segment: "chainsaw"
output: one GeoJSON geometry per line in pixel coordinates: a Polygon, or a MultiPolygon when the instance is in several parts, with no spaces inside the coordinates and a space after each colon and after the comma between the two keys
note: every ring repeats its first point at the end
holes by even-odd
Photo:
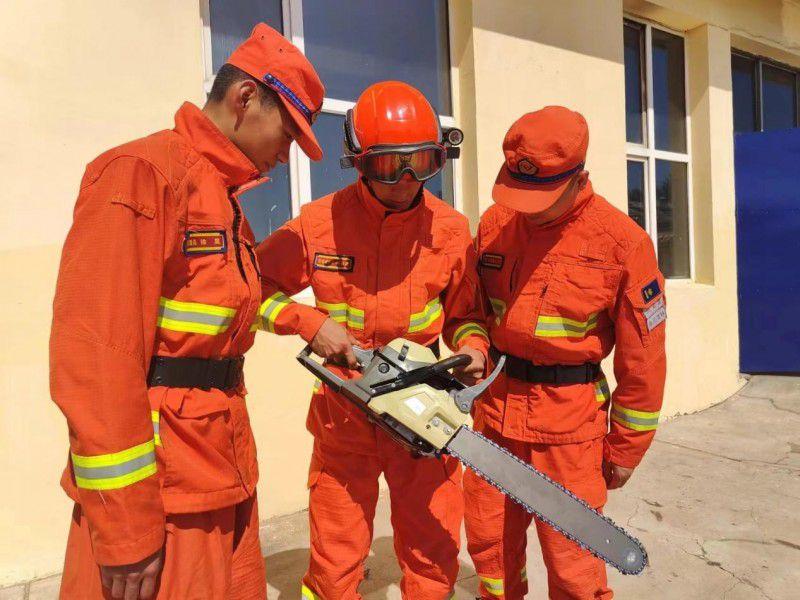
{"type": "Polygon", "coordinates": [[[529,512],[624,574],[639,574],[648,563],[646,551],[640,542],[561,485],[473,429],[471,413],[474,402],[485,392],[503,368],[505,357],[501,357],[489,377],[474,386],[466,386],[450,373],[451,369],[468,364],[471,359],[464,355],[454,355],[438,361],[431,349],[399,337],[384,347],[370,350],[353,347],[362,375],[353,379],[343,379],[311,358],[311,347],[306,347],[297,357],[300,363],[333,391],[342,395],[365,413],[368,419],[384,430],[399,443],[418,455],[438,457],[444,454],[451,455],[529,512]]]}

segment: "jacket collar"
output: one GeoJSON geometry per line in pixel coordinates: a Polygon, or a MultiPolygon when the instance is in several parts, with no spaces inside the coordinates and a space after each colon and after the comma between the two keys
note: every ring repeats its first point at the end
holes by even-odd
{"type": "Polygon", "coordinates": [[[209,161],[216,168],[223,178],[226,187],[237,187],[258,178],[259,174],[255,166],[216,126],[198,107],[189,102],[185,102],[175,114],[175,131],[187,140],[195,150],[209,161]]]}
{"type": "Polygon", "coordinates": [[[363,177],[360,177],[356,184],[357,194],[360,202],[370,216],[381,221],[391,216],[394,222],[401,222],[412,218],[419,213],[421,207],[425,202],[425,194],[428,193],[423,186],[413,204],[407,209],[403,211],[393,211],[389,209],[384,205],[372,194],[363,177]]]}

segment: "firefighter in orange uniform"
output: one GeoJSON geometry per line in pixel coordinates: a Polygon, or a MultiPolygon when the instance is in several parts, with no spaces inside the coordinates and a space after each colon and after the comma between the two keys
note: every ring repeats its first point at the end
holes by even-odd
{"type": "Polygon", "coordinates": [[[311,131],[311,121],[322,105],[323,87],[310,62],[279,33],[260,23],[220,70],[204,109],[186,102],[176,113],[175,128],[112,149],[90,163],[82,180],[71,229],[64,246],[55,299],[51,339],[51,392],[68,421],[71,453],[61,484],[75,502],[60,596],[65,599],[124,598],[266,598],[266,584],[258,534],[256,453],[244,398],[241,357],[253,343],[261,294],[252,234],[236,197],[278,162],[285,162],[293,138],[311,158],[320,159],[322,152],[311,131]]]}
{"type": "MultiPolygon", "coordinates": [[[[493,355],[507,354],[506,367],[476,408],[475,428],[562,484],[597,509],[605,505],[607,490],[623,486],[643,457],[656,431],[665,380],[665,310],[664,283],[650,238],[632,220],[594,192],[584,166],[589,132],[584,117],[563,107],[548,107],[523,116],[508,130],[503,145],[505,158],[493,190],[494,205],[482,216],[477,239],[481,284],[493,311],[489,324],[493,355]],[[612,398],[598,363],[613,350],[617,385],[612,398]]],[[[527,594],[525,563],[526,532],[532,516],[469,471],[464,478],[468,548],[479,574],[481,598],[516,600],[527,594]]],[[[548,575],[549,597],[555,600],[612,598],[603,563],[538,520],[536,526],[548,575]]]]}
{"type": "MultiPolygon", "coordinates": [[[[342,377],[354,377],[356,364],[351,344],[369,348],[381,346],[400,336],[436,348],[440,334],[451,349],[473,357],[461,376],[480,376],[484,370],[488,340],[478,309],[476,259],[466,218],[424,189],[424,182],[438,173],[453,150],[446,147],[436,113],[421,93],[403,82],[382,82],[365,89],[345,120],[345,165],[355,166],[361,177],[356,183],[303,207],[300,216],[279,229],[257,249],[265,287],[264,296],[274,300],[262,313],[266,328],[280,334],[300,334],[318,355],[343,365],[332,369],[342,377]],[[288,297],[311,285],[317,307],[292,302],[288,297]]],[[[314,391],[307,426],[315,438],[309,477],[310,497],[311,560],[301,588],[304,599],[356,600],[372,538],[379,475],[383,473],[390,489],[396,553],[403,573],[402,597],[417,600],[442,600],[451,596],[458,571],[459,530],[463,512],[460,465],[454,458],[417,458],[369,422],[358,408],[320,383],[314,391]]]]}

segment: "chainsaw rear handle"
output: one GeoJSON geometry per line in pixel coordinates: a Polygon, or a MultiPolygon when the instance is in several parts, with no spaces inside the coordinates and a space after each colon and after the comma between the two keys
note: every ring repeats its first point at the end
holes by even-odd
{"type": "Polygon", "coordinates": [[[307,345],[297,356],[297,360],[306,368],[319,378],[326,385],[335,392],[340,392],[342,387],[345,383],[343,379],[333,373],[324,366],[311,358],[311,346],[307,345]]]}

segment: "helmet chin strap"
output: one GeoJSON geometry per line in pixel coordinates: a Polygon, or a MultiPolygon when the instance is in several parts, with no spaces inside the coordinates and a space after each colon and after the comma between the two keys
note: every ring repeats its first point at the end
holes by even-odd
{"type": "Polygon", "coordinates": [[[419,188],[413,200],[408,207],[402,210],[398,210],[393,207],[380,198],[373,188],[369,180],[362,175],[361,178],[371,195],[379,202],[388,209],[395,212],[404,212],[412,209],[418,205],[422,198],[422,194],[425,182],[419,182],[419,188]]]}

